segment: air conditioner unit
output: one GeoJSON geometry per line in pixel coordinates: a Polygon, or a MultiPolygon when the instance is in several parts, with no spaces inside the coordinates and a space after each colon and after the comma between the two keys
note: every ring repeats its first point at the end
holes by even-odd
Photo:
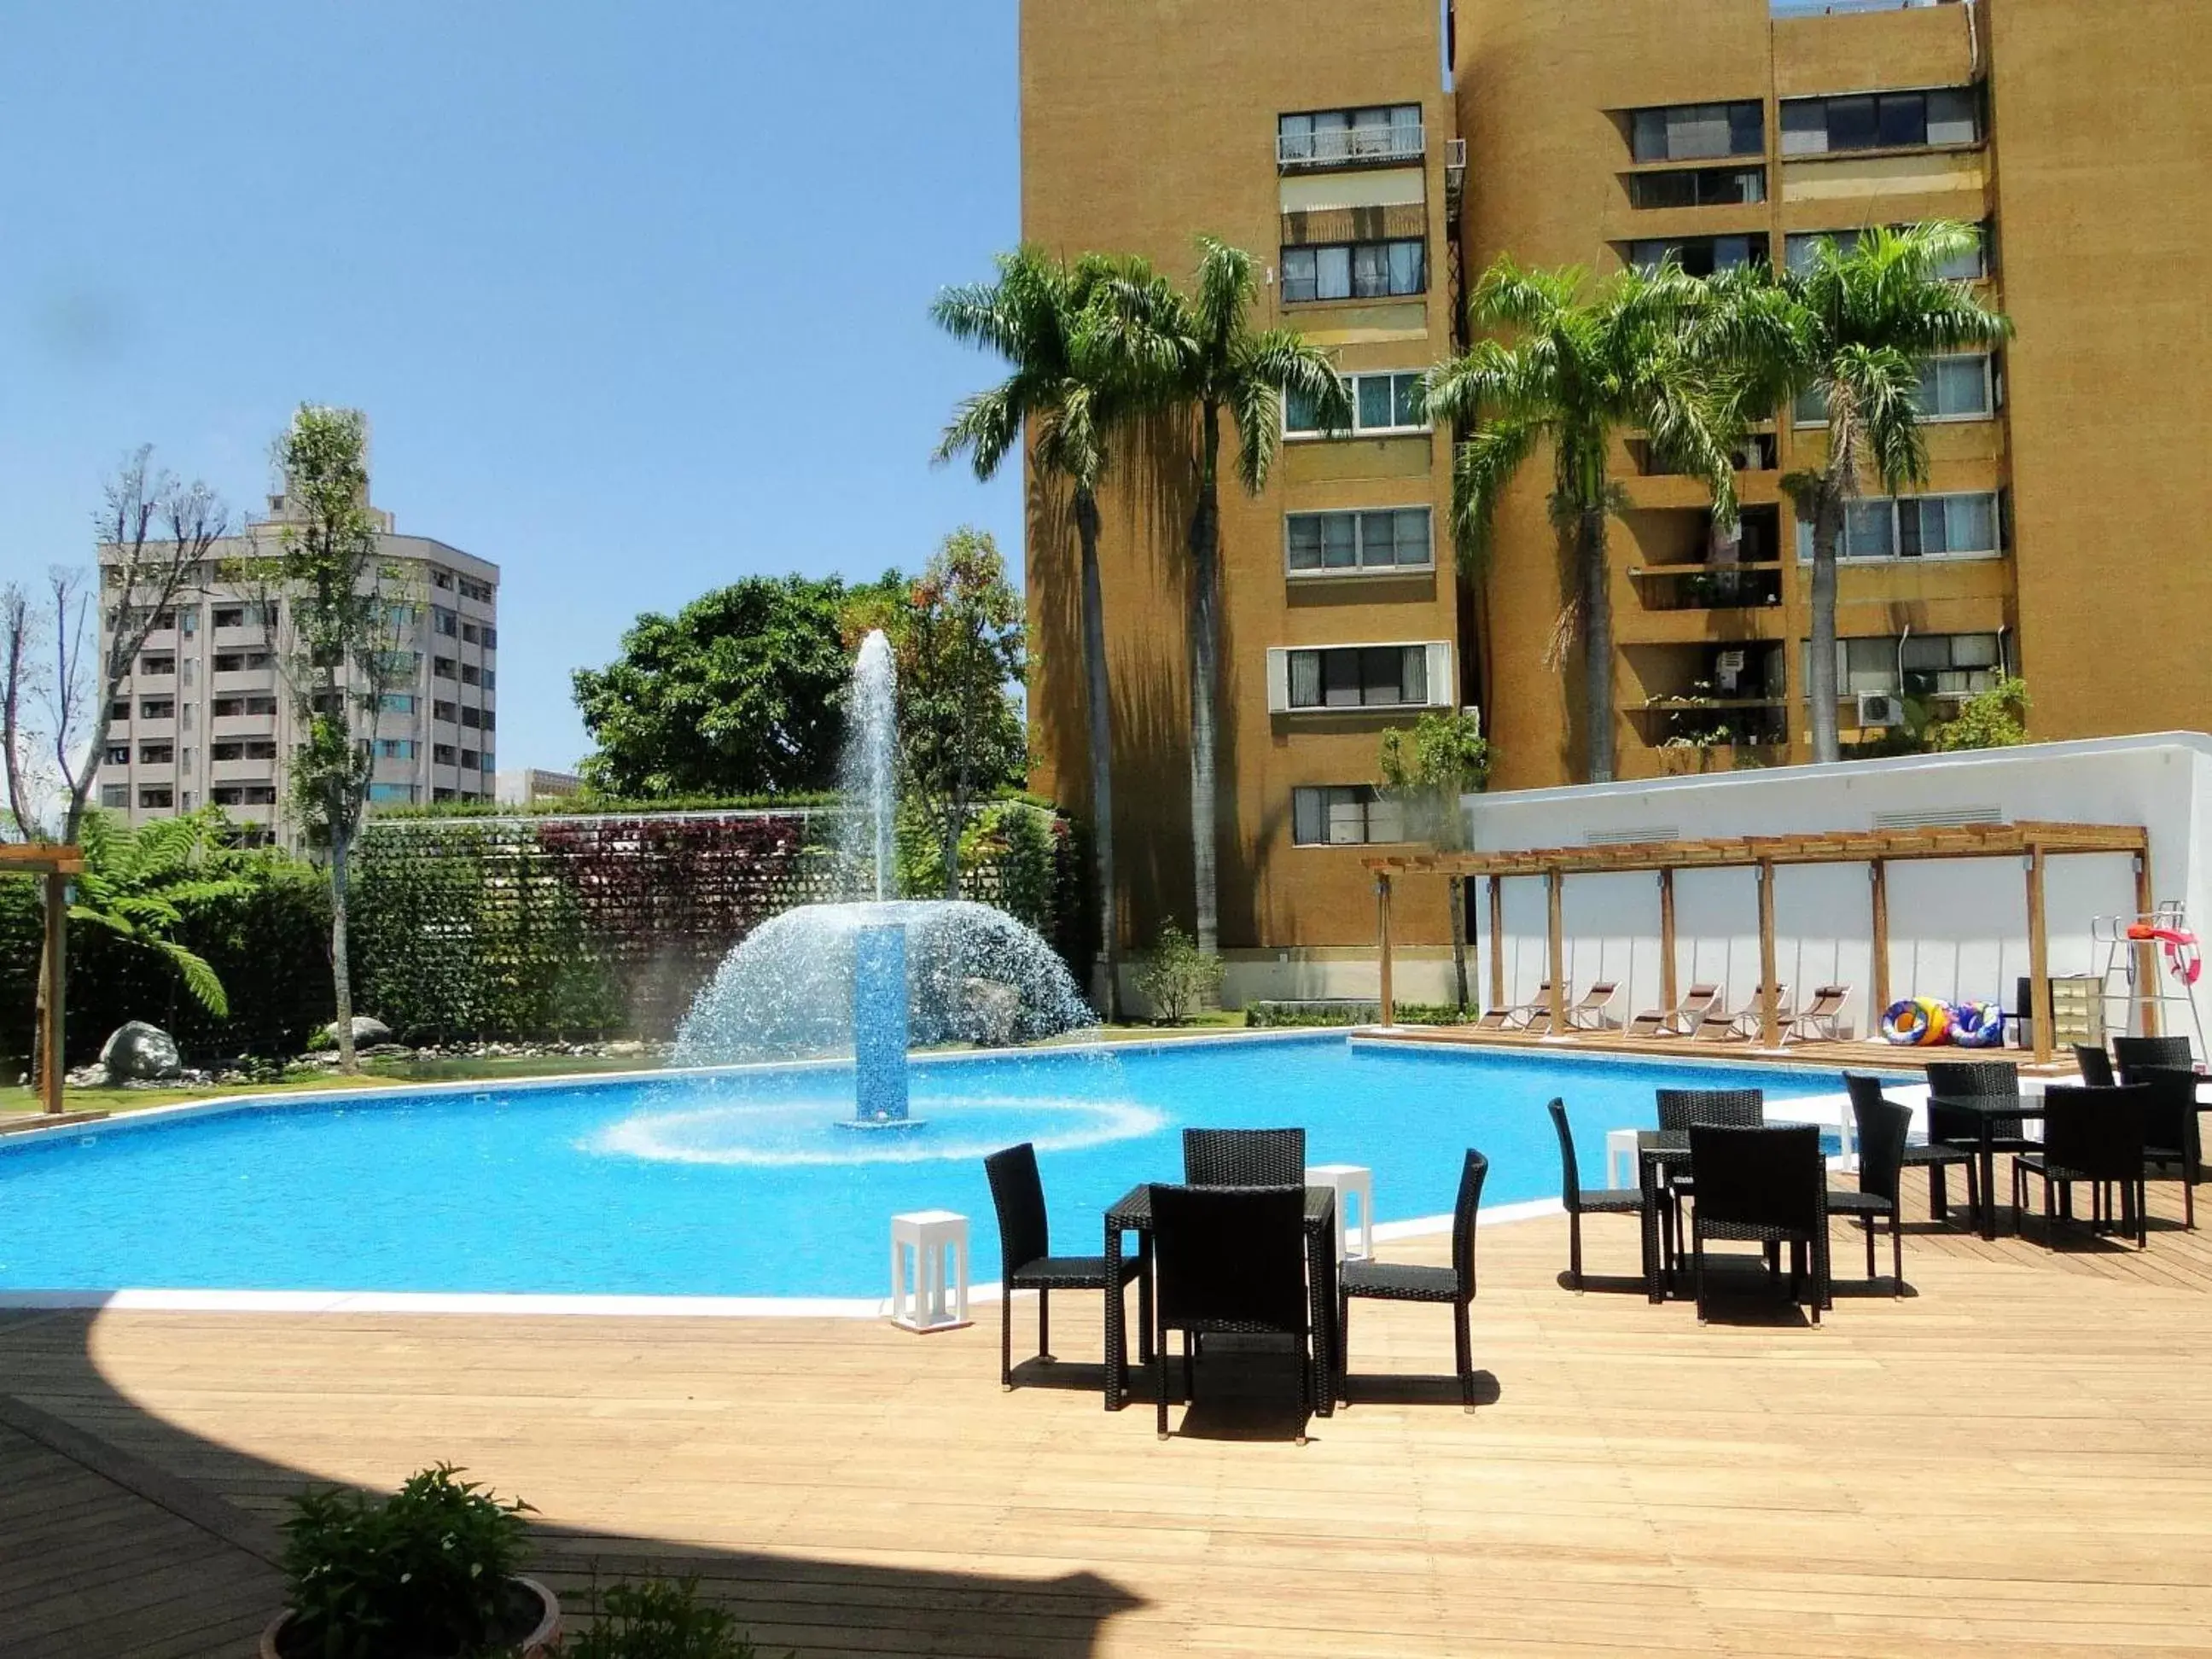
{"type": "Polygon", "coordinates": [[[1901,699],[1893,694],[1863,693],[1857,696],[1857,724],[1861,729],[1892,728],[1905,724],[1905,711],[1901,699]]]}
{"type": "Polygon", "coordinates": [[[1465,138],[1454,138],[1444,141],[1444,164],[1448,169],[1464,169],[1467,164],[1467,145],[1465,138]]]}

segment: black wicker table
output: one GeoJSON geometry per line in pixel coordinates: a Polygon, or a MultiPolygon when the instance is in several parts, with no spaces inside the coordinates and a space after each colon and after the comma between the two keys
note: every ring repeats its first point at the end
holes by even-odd
{"type": "Polygon", "coordinates": [[[1994,1140],[1996,1124],[2005,1120],[2041,1121],[2047,1113],[2042,1095],[2014,1095],[1970,1097],[1930,1096],[1929,1106],[1975,1116],[1980,1202],[1978,1224],[1981,1237],[1992,1240],[1997,1236],[1994,1140]]]}
{"type": "MultiPolygon", "coordinates": [[[[1333,1415],[1333,1384],[1336,1376],[1337,1253],[1335,1192],[1330,1186],[1306,1186],[1304,1215],[1314,1369],[1314,1396],[1320,1416],[1333,1415]]],[[[1152,1273],[1152,1182],[1134,1187],[1104,1211],[1103,1236],[1107,1283],[1117,1284],[1126,1232],[1137,1233],[1140,1275],[1152,1273]]],[[[1121,1296],[1109,1294],[1106,1298],[1104,1409],[1115,1412],[1127,1403],[1127,1379],[1124,1343],[1125,1314],[1121,1296]]]]}

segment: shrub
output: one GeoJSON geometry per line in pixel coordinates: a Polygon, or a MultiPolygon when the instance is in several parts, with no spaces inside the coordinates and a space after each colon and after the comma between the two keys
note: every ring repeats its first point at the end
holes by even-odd
{"type": "Polygon", "coordinates": [[[1201,1006],[1218,996],[1225,967],[1218,957],[1206,954],[1172,922],[1161,929],[1152,950],[1136,975],[1137,987],[1152,1007],[1155,1024],[1185,1024],[1201,1006]]]}
{"type": "Polygon", "coordinates": [[[2024,744],[2027,740],[2026,720],[2032,702],[2025,681],[2016,676],[2006,676],[1962,703],[1955,718],[1934,728],[1933,745],[1938,751],[1955,751],[2024,744]]]}
{"type": "MultiPolygon", "coordinates": [[[[1245,1006],[1246,1026],[1255,1029],[1322,1027],[1345,1027],[1375,1024],[1380,1018],[1377,1001],[1350,999],[1309,1000],[1254,1000],[1245,1006]]],[[[1432,1005],[1400,1002],[1393,1004],[1395,1021],[1401,1025],[1447,1025],[1465,1023],[1474,1018],[1474,1012],[1447,1004],[1432,1005]]]]}
{"type": "Polygon", "coordinates": [[[592,1596],[592,1624],[569,1636],[562,1650],[565,1659],[756,1659],[759,1650],[738,1632],[732,1614],[699,1600],[696,1577],[678,1580],[651,1579],[616,1584],[592,1596]]]}
{"type": "Polygon", "coordinates": [[[516,1605],[510,1583],[526,1552],[525,1503],[499,1501],[477,1483],[459,1480],[459,1469],[441,1462],[413,1475],[388,1501],[340,1489],[310,1490],[296,1498],[282,1564],[295,1616],[288,1644],[293,1652],[319,1659],[385,1659],[395,1654],[471,1656],[485,1653],[505,1635],[516,1605]]]}

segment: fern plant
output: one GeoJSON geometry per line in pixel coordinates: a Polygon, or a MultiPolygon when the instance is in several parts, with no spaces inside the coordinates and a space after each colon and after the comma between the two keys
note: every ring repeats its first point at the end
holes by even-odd
{"type": "Polygon", "coordinates": [[[76,879],[69,915],[74,922],[100,927],[161,957],[174,969],[192,997],[216,1018],[228,1018],[228,995],[212,966],[176,938],[190,907],[245,897],[252,891],[249,854],[225,844],[226,820],[211,810],[127,828],[97,810],[88,814],[79,833],[87,867],[76,879]]]}

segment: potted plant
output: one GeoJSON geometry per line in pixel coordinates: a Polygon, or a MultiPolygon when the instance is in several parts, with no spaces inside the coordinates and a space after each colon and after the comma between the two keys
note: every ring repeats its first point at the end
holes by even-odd
{"type": "Polygon", "coordinates": [[[560,1641],[560,1608],[552,1592],[517,1571],[526,1549],[526,1503],[500,1500],[451,1464],[441,1463],[414,1474],[389,1500],[339,1489],[309,1490],[295,1500],[283,1561],[289,1605],[261,1637],[261,1659],[477,1659],[478,1656],[519,1654],[525,1659],[543,1659],[560,1641]]]}
{"type": "Polygon", "coordinates": [[[700,1600],[696,1577],[674,1580],[656,1578],[620,1583],[591,1595],[591,1624],[578,1631],[562,1650],[562,1659],[763,1659],[758,1649],[738,1631],[732,1614],[700,1600]]]}

